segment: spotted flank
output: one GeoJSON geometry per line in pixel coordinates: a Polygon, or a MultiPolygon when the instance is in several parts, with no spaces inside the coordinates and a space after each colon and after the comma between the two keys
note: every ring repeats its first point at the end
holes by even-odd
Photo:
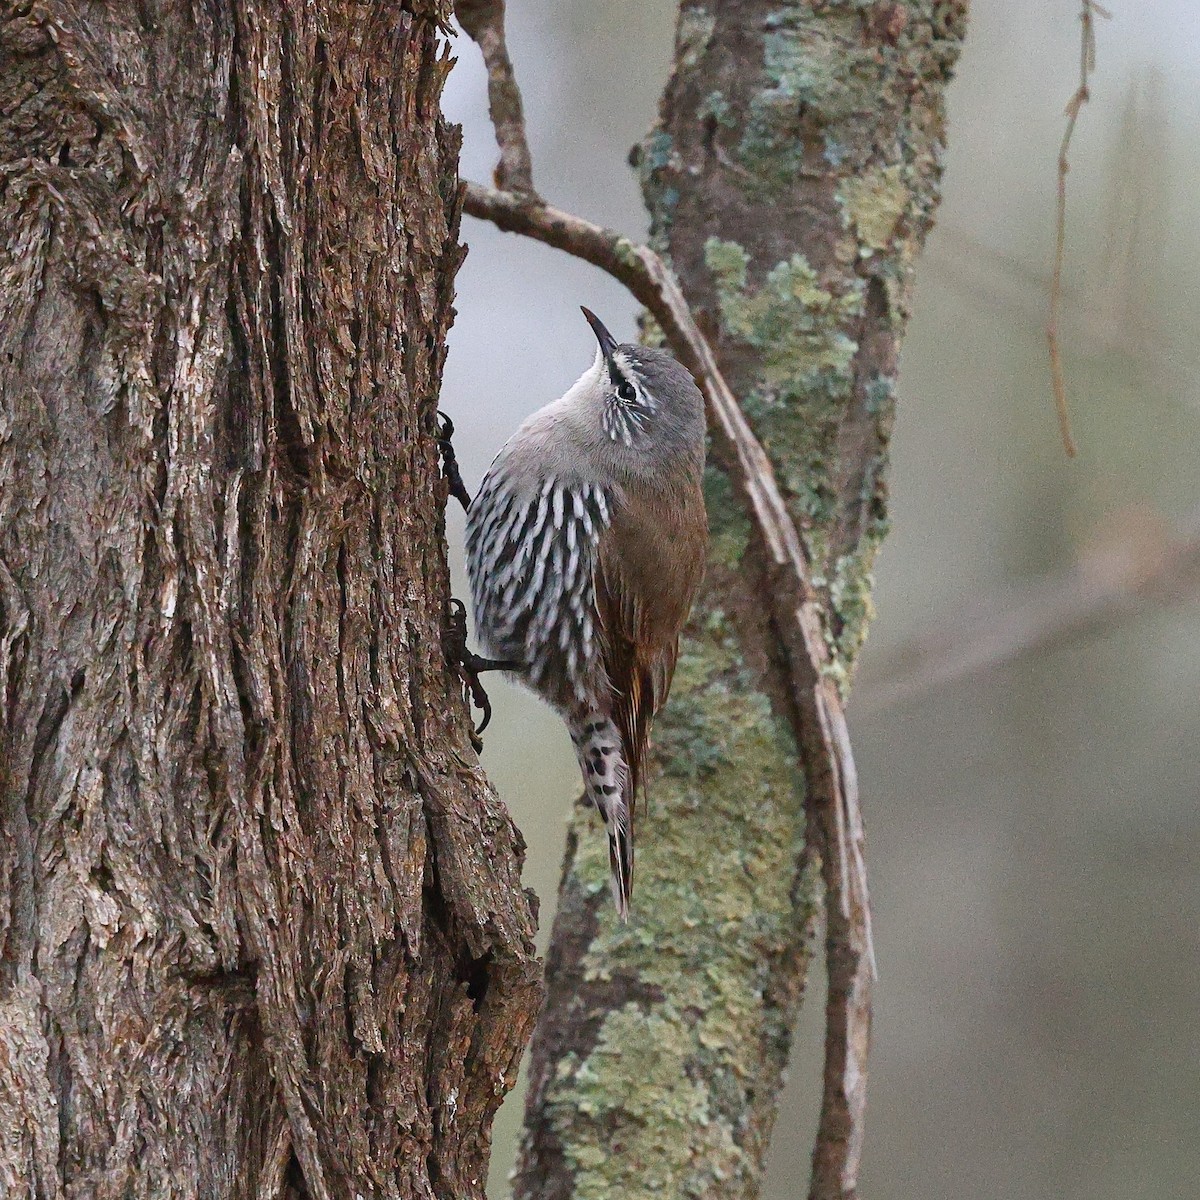
{"type": "Polygon", "coordinates": [[[613,721],[602,713],[590,712],[580,718],[570,717],[568,724],[583,775],[586,798],[597,810],[605,822],[608,838],[612,893],[620,918],[628,921],[634,861],[632,800],[629,775],[623,755],[621,738],[613,721]]]}

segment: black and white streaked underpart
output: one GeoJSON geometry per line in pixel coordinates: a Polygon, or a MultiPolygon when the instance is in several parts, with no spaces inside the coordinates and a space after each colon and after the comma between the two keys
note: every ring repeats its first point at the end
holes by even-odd
{"type": "Polygon", "coordinates": [[[632,878],[633,860],[629,807],[621,800],[628,788],[628,768],[621,754],[621,736],[612,719],[602,712],[591,711],[567,720],[583,778],[586,798],[601,814],[608,829],[609,853],[614,899],[619,912],[626,913],[632,878]]]}
{"type": "Polygon", "coordinates": [[[540,690],[552,679],[566,681],[564,701],[585,702],[593,685],[596,631],[593,580],[598,541],[611,520],[611,499],[601,487],[582,485],[571,487],[549,478],[523,500],[504,481],[489,473],[468,517],[467,554],[481,567],[472,573],[472,595],[477,625],[492,655],[526,664],[528,681],[540,690]]]}

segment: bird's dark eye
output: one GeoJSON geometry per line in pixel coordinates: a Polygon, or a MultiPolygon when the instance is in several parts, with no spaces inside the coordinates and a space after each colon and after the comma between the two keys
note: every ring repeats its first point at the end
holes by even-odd
{"type": "Polygon", "coordinates": [[[627,402],[632,402],[636,397],[636,392],[632,384],[623,379],[617,388],[617,394],[620,399],[627,402]]]}

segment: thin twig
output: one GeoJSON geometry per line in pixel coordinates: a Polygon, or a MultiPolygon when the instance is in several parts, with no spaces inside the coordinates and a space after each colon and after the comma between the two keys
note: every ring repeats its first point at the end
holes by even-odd
{"type": "Polygon", "coordinates": [[[826,1010],[826,1068],[820,1127],[814,1154],[813,1197],[845,1196],[853,1190],[862,1148],[874,959],[862,823],[856,773],[841,698],[831,677],[821,615],[798,532],[780,493],[772,465],[734,398],[671,270],[655,252],[620,235],[533,199],[466,183],[464,212],[565,251],[602,269],[627,286],[636,299],[652,313],[679,359],[691,370],[707,399],[716,453],[746,503],[775,579],[768,598],[787,653],[791,689],[800,718],[799,734],[810,804],[819,822],[827,902],[827,947],[829,986],[826,1010]]]}
{"type": "Polygon", "coordinates": [[[1050,295],[1050,308],[1046,331],[1049,349],[1052,385],[1064,451],[1071,458],[1077,453],[1072,433],[1059,338],[1059,328],[1062,310],[1062,277],[1065,253],[1066,215],[1066,180],[1070,168],[1068,153],[1080,111],[1090,98],[1089,85],[1090,74],[1095,68],[1095,17],[1110,17],[1108,12],[1093,0],[1081,0],[1080,76],[1077,89],[1066,106],[1067,121],[1058,157],[1057,196],[1055,247],[1050,295]]]}
{"type": "Polygon", "coordinates": [[[532,180],[532,162],[527,140],[521,95],[507,49],[504,26],[504,0],[455,0],[455,15],[466,34],[479,45],[488,71],[489,112],[501,156],[494,173],[494,181],[497,188],[522,195],[536,196],[532,180]]]}

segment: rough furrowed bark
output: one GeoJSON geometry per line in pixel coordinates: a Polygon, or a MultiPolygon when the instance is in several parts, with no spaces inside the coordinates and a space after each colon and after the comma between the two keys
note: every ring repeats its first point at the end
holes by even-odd
{"type": "Polygon", "coordinates": [[[522,840],[481,774],[466,737],[467,712],[439,645],[448,586],[434,427],[458,248],[457,142],[437,111],[445,71],[444,5],[330,3],[19,7],[0,13],[0,1194],[16,1197],[482,1196],[493,1114],[512,1081],[540,999],[529,905],[519,886],[522,840]]]}
{"type": "MultiPolygon", "coordinates": [[[[674,70],[657,125],[637,152],[656,247],[670,257],[692,308],[775,467],[822,595],[832,672],[845,689],[871,613],[871,566],[887,525],[885,467],[894,408],[898,352],[909,310],[914,264],[936,208],[944,131],[944,93],[965,32],[964,2],[781,4],[711,0],[681,6],[674,70]]],[[[820,889],[804,815],[796,720],[782,656],[789,652],[762,599],[772,576],[717,461],[707,480],[712,543],[706,587],[691,620],[671,700],[657,724],[650,813],[641,819],[633,920],[623,929],[611,919],[599,840],[581,833],[570,840],[547,965],[548,1011],[534,1039],[525,1135],[518,1166],[517,1197],[644,1195],[747,1197],[757,1195],[806,974],[820,889]]],[[[830,1095],[866,1085],[847,1068],[844,1029],[828,1030],[826,1109],[814,1167],[814,1196],[854,1195],[862,1126],[848,1126],[830,1095]]],[[[827,913],[833,987],[854,987],[839,980],[841,915],[827,913]]]]}

